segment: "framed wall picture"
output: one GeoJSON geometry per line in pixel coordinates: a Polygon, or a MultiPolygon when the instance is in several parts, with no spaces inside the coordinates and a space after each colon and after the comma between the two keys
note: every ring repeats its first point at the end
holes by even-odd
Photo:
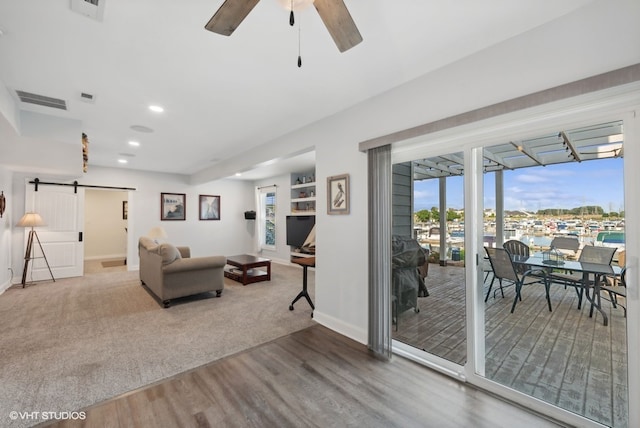
{"type": "Polygon", "coordinates": [[[128,201],[122,201],[122,218],[123,220],[127,220],[128,218],[128,201]]]}
{"type": "Polygon", "coordinates": [[[6,205],[6,199],[4,195],[3,191],[1,191],[0,196],[0,218],[2,218],[4,211],[5,213],[6,205]]]}
{"type": "Polygon", "coordinates": [[[350,205],[349,204],[349,174],[344,174],[342,175],[332,176],[327,178],[327,213],[331,215],[336,214],[349,214],[350,205]]]}
{"type": "Polygon", "coordinates": [[[220,220],[220,196],[214,195],[199,195],[199,220],[220,220]]]}
{"type": "Polygon", "coordinates": [[[185,211],[186,194],[174,193],[161,193],[161,220],[186,220],[185,211]]]}

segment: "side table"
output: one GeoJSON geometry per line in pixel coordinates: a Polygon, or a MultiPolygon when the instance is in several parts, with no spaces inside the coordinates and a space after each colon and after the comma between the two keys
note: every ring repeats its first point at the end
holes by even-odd
{"type": "MultiPolygon", "coordinates": [[[[288,310],[294,310],[294,305],[300,298],[305,297],[307,301],[314,311],[315,307],[308,293],[307,289],[308,267],[315,267],[315,256],[313,257],[302,257],[294,258],[291,262],[301,265],[303,268],[303,288],[302,290],[291,303],[288,310]]],[[[313,317],[313,311],[310,316],[313,317]]]]}

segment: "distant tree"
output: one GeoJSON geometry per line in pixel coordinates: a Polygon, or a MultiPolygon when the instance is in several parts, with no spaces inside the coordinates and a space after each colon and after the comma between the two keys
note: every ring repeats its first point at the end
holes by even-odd
{"type": "Polygon", "coordinates": [[[447,210],[447,214],[446,216],[447,221],[452,221],[460,218],[461,217],[455,210],[451,209],[447,210]]]}
{"type": "Polygon", "coordinates": [[[419,222],[427,222],[429,221],[431,217],[431,213],[429,210],[423,209],[414,213],[416,221],[419,222]]]}
{"type": "Polygon", "coordinates": [[[439,219],[440,214],[438,208],[436,207],[432,207],[431,210],[431,218],[435,220],[438,219],[439,219]]]}

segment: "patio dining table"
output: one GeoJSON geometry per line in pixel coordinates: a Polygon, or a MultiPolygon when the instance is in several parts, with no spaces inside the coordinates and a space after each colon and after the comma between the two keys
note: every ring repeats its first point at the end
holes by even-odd
{"type": "Polygon", "coordinates": [[[622,270],[620,267],[607,264],[581,262],[572,260],[566,260],[558,262],[545,260],[541,254],[537,253],[531,256],[513,256],[512,259],[515,264],[527,265],[529,271],[538,270],[542,268],[549,273],[554,269],[560,269],[564,271],[569,271],[582,273],[582,278],[581,283],[587,300],[591,303],[591,307],[589,316],[592,317],[594,307],[602,314],[604,327],[608,325],[608,319],[607,315],[601,306],[600,295],[600,283],[602,278],[606,276],[611,277],[620,276],[622,270]],[[589,279],[593,274],[593,293],[591,296],[589,292],[591,282],[589,279]]]}

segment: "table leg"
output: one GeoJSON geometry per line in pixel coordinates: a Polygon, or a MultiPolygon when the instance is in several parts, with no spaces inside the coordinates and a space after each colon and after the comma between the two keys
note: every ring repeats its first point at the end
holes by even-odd
{"type": "Polygon", "coordinates": [[[594,274],[594,288],[593,290],[594,294],[591,299],[590,316],[591,317],[593,313],[594,305],[599,312],[600,312],[603,317],[603,325],[606,326],[608,325],[608,319],[607,315],[603,309],[601,304],[600,287],[600,275],[594,274]],[[595,302],[597,299],[597,303],[595,302]]]}
{"type": "Polygon", "coordinates": [[[594,307],[600,312],[603,318],[603,325],[606,326],[608,325],[608,317],[604,310],[603,310],[601,306],[600,293],[600,284],[599,286],[600,277],[598,274],[594,274],[593,289],[593,295],[590,295],[589,291],[588,278],[588,274],[585,273],[583,277],[583,287],[585,291],[585,295],[587,299],[590,303],[590,310],[589,317],[593,317],[593,311],[594,307]]]}
{"type": "Polygon", "coordinates": [[[291,303],[289,307],[290,310],[294,310],[294,305],[297,301],[303,297],[305,297],[310,306],[314,311],[315,307],[308,293],[307,288],[307,275],[308,266],[303,265],[303,289],[296,297],[291,303]]]}

